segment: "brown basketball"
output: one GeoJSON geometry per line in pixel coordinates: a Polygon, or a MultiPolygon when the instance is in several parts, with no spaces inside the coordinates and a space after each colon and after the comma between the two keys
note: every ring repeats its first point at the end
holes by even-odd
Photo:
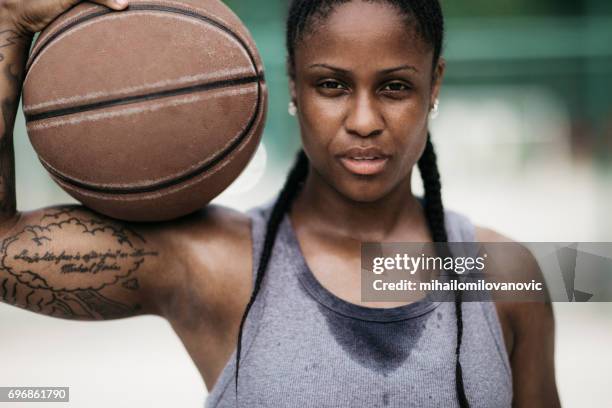
{"type": "Polygon", "coordinates": [[[250,34],[241,22],[227,7],[217,0],[133,0],[127,10],[118,12],[90,3],[83,3],[63,14],[41,33],[28,60],[23,95],[24,110],[29,137],[42,163],[57,183],[80,202],[97,211],[116,218],[135,221],[160,221],[174,218],[197,210],[221,193],[244,169],[258,146],[266,116],[267,96],[262,63],[250,34]]]}

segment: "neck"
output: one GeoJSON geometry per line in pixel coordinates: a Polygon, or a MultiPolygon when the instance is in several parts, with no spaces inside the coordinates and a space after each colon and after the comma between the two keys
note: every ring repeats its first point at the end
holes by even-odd
{"type": "Polygon", "coordinates": [[[412,225],[416,227],[424,225],[424,215],[422,207],[412,193],[411,182],[411,173],[394,189],[384,196],[375,201],[369,202],[361,202],[353,200],[336,190],[319,175],[311,165],[304,186],[293,207],[295,218],[321,233],[332,236],[342,236],[363,241],[383,241],[401,226],[412,225]]]}

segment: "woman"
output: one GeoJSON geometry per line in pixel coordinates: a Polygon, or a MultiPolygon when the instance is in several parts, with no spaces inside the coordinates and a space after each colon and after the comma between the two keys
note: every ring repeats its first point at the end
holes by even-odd
{"type": "MultiPolygon", "coordinates": [[[[4,78],[0,84],[3,102],[2,171],[2,239],[20,243],[16,253],[27,256],[32,273],[44,278],[53,264],[33,255],[42,238],[31,231],[46,230],[47,246],[83,251],[102,251],[120,239],[147,255],[132,274],[102,287],[84,277],[77,291],[44,287],[33,280],[17,279],[3,263],[3,300],[40,313],[76,319],[110,319],[150,313],[167,317],[193,358],[211,392],[207,407],[357,406],[459,406],[463,407],[532,406],[559,406],[554,377],[554,324],[550,305],[436,302],[423,299],[409,304],[361,302],[360,295],[360,242],[500,241],[506,239],[491,231],[475,227],[461,215],[443,210],[435,155],[428,133],[428,115],[436,107],[445,67],[442,57],[443,17],[437,0],[294,0],[290,7],[287,34],[291,100],[289,112],[299,117],[303,149],[275,203],[242,214],[214,206],[175,222],[143,226],[116,222],[81,207],[56,207],[22,214],[15,211],[11,133],[18,99],[25,55],[32,35],[68,6],[65,0],[9,0],[3,4],[1,24],[13,39],[1,49],[4,78]],[[412,194],[411,173],[418,164],[427,191],[422,202],[412,194]],[[95,236],[84,244],[83,235],[95,236]]],[[[98,1],[119,11],[126,4],[98,1]]]]}

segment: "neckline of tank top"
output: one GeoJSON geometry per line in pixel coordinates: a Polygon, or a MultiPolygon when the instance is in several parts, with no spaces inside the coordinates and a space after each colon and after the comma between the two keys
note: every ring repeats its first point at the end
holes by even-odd
{"type": "Polygon", "coordinates": [[[429,295],[417,301],[401,306],[389,308],[376,308],[364,306],[349,302],[337,296],[321,284],[308,265],[305,258],[288,214],[285,214],[280,230],[284,233],[291,259],[297,264],[297,278],[312,298],[325,307],[343,316],[359,320],[382,323],[389,323],[413,319],[433,311],[441,302],[431,300],[429,295]]]}

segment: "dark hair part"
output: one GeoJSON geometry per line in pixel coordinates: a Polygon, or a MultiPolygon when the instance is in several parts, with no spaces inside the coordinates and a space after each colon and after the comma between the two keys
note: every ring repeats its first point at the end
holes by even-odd
{"type": "MultiPolygon", "coordinates": [[[[238,403],[238,381],[243,329],[249,312],[261,288],[278,231],[285,214],[289,213],[293,203],[305,181],[308,173],[309,161],[304,151],[300,150],[295,163],[274,205],[267,223],[265,237],[252,294],[241,320],[239,330],[236,357],[235,385],[236,391],[236,403],[238,403]]],[[[396,6],[411,24],[416,24],[417,31],[426,44],[434,49],[434,71],[441,54],[444,35],[444,22],[439,0],[362,0],[383,2],[396,6]]],[[[426,147],[418,165],[423,181],[425,193],[424,199],[425,203],[424,209],[428,225],[434,242],[448,242],[441,193],[441,186],[435,151],[429,134],[426,147]]],[[[296,45],[313,26],[314,22],[321,22],[339,5],[352,0],[292,0],[287,23],[287,44],[289,71],[292,76],[296,45]]],[[[458,400],[462,408],[470,408],[465,392],[460,357],[463,328],[461,292],[456,292],[455,297],[455,306],[457,326],[455,383],[458,400]]]]}

